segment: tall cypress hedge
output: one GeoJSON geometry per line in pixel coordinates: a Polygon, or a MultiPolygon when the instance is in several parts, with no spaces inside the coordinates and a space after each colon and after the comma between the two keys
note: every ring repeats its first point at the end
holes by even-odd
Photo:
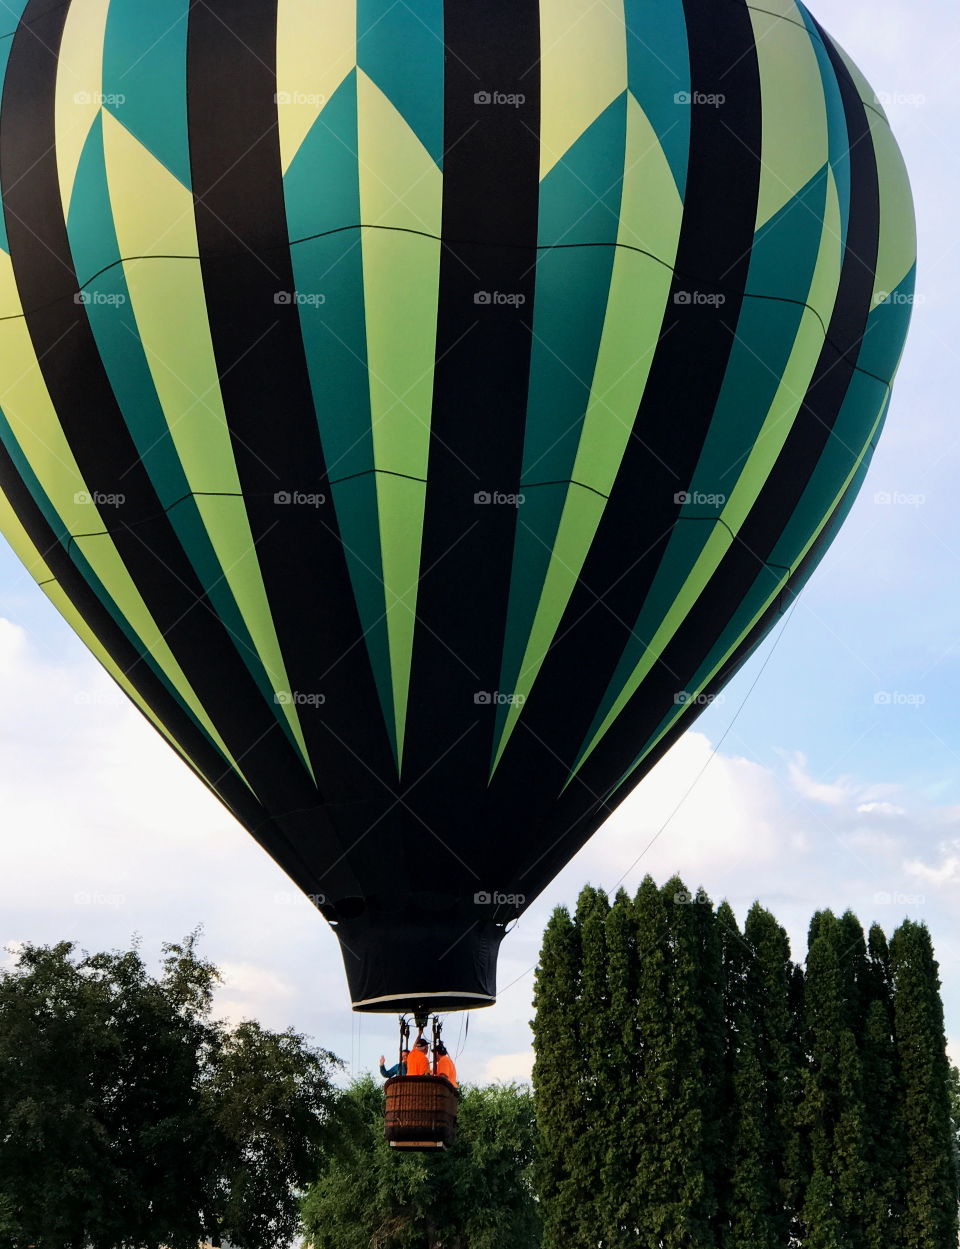
{"type": "Polygon", "coordinates": [[[715,908],[702,890],[692,894],[677,876],[660,888],[648,875],[633,898],[621,889],[611,903],[603,891],[587,886],[573,916],[560,907],[546,928],[537,972],[534,1085],[540,1141],[539,1186],[548,1249],[882,1249],[956,1249],[960,1143],[960,1078],[946,1058],[938,969],[926,926],[905,920],[889,942],[875,924],[867,937],[854,913],[816,912],[809,925],[806,967],[792,963],[787,933],[770,912],[754,903],[741,930],[728,902],[715,908]]]}
{"type": "Polygon", "coordinates": [[[939,972],[927,926],[906,920],[893,935],[890,944],[890,970],[893,986],[894,1029],[902,1104],[904,1153],[903,1166],[904,1181],[903,1238],[910,1249],[937,1249],[957,1243],[957,1182],[951,1110],[950,1067],[946,1054],[939,972]]]}

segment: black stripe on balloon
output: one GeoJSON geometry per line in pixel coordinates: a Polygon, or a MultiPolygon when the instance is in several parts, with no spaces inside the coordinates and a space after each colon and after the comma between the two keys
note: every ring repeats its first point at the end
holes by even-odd
{"type": "Polygon", "coordinates": [[[247,511],[291,691],[315,771],[325,815],[310,812],[288,817],[284,824],[318,874],[353,861],[352,847],[364,858],[364,894],[399,889],[394,843],[402,807],[386,820],[397,787],[396,772],[333,507],[296,305],[288,296],[295,288],[286,219],[276,104],[277,3],[266,0],[196,0],[191,4],[188,33],[188,122],[200,257],[208,314],[227,419],[247,511]],[[327,501],[315,506],[295,500],[321,496],[327,501]]]}
{"type": "Polygon", "coordinates": [[[797,597],[837,534],[850,500],[848,491],[834,509],[825,525],[791,576],[781,592],[742,642],[728,659],[716,676],[704,689],[705,698],[676,724],[644,761],[638,773],[631,776],[608,797],[609,806],[615,808],[691,726],[718,694],[744,666],[764,640],[795,604],[797,597]]]}
{"type": "MultiPolygon", "coordinates": [[[[594,834],[613,811],[619,806],[691,727],[715,697],[747,662],[762,642],[793,605],[797,596],[835,536],[844,516],[849,497],[849,490],[837,507],[780,594],[704,690],[702,701],[690,707],[632,773],[608,795],[601,806],[586,810],[578,793],[569,791],[569,799],[563,798],[554,816],[555,826],[566,830],[562,839],[545,829],[541,843],[548,851],[529,874],[529,886],[534,893],[539,891],[594,834]]],[[[636,759],[636,742],[632,757],[636,759]]]]}
{"type": "MultiPolygon", "coordinates": [[[[0,135],[0,170],[12,263],[23,306],[31,310],[24,316],[47,388],[88,492],[116,496],[118,505],[101,507],[101,519],[163,636],[234,757],[252,780],[257,796],[268,808],[307,800],[313,788],[224,628],[211,609],[154,490],[114,397],[83,305],[74,296],[78,290],[60,197],[55,140],[55,99],[58,51],[63,31],[66,9],[37,16],[37,0],[30,0],[12,46],[3,96],[3,126],[0,135]]],[[[215,780],[223,768],[216,764],[208,779],[215,780]]]]}
{"type": "MultiPolygon", "coordinates": [[[[691,104],[689,173],[674,276],[658,343],[631,437],[593,543],[553,643],[492,782],[505,799],[535,787],[539,798],[538,822],[548,823],[549,807],[564,786],[603,699],[661,561],[681,507],[677,495],[688,488],[711,423],[733,343],[749,267],[759,191],[762,111],[758,62],[748,9],[724,11],[724,21],[717,21],[715,4],[689,0],[685,3],[693,99],[724,96],[724,105],[691,104]],[[685,297],[693,290],[710,292],[722,287],[727,296],[722,308],[685,297]]],[[[604,785],[575,779],[570,783],[588,808],[612,781],[608,774],[604,785]]],[[[530,855],[518,846],[518,861],[530,855]]]]}
{"type": "Polygon", "coordinates": [[[715,640],[760,577],[774,585],[781,572],[767,564],[827,446],[851,382],[871,306],[879,241],[880,211],[878,172],[866,111],[848,71],[829,43],[841,91],[850,139],[851,191],[850,216],[837,296],[827,336],[801,407],[776,461],[743,525],[710,581],[632,701],[583,768],[584,783],[595,786],[614,769],[628,767],[637,743],[652,734],[674,696],[683,692],[706,658],[715,640]]]}
{"type": "Polygon", "coordinates": [[[445,72],[442,237],[436,366],[418,609],[404,774],[442,837],[456,836],[463,865],[428,838],[409,848],[411,862],[446,856],[451,872],[471,894],[478,886],[470,868],[483,874],[495,858],[486,796],[497,708],[491,698],[498,687],[516,522],[516,507],[477,505],[476,495],[519,492],[532,337],[539,193],[540,121],[539,7],[535,0],[448,0],[444,5],[445,72]],[[474,97],[495,90],[524,96],[520,107],[490,107],[474,97]],[[461,740],[458,746],[435,768],[439,744],[461,740]],[[512,303],[483,302],[483,291],[516,296],[512,303]]]}

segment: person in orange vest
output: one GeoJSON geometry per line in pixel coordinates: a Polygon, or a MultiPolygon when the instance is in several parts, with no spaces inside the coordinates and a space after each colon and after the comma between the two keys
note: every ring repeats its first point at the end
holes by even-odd
{"type": "Polygon", "coordinates": [[[430,1074],[430,1063],[428,1055],[428,1043],[422,1036],[417,1039],[406,1060],[406,1074],[412,1076],[430,1074]]]}
{"type": "Polygon", "coordinates": [[[437,1051],[436,1074],[444,1077],[455,1087],[457,1087],[457,1078],[456,1067],[445,1046],[442,1042],[437,1042],[437,1051]]]}

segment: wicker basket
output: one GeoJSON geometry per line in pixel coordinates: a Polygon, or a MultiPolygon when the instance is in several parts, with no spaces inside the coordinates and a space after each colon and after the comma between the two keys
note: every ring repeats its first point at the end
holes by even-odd
{"type": "Polygon", "coordinates": [[[394,1147],[432,1149],[448,1146],[455,1140],[458,1100],[455,1088],[442,1076],[423,1075],[419,1076],[395,1076],[385,1083],[385,1137],[394,1147]]]}

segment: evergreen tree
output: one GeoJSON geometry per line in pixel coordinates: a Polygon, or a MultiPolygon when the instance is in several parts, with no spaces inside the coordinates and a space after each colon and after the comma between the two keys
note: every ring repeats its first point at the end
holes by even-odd
{"type": "Polygon", "coordinates": [[[806,1126],[806,1105],[809,1075],[811,1067],[809,1034],[806,1017],[806,969],[802,963],[792,964],[789,975],[788,998],[790,1013],[789,1047],[795,1059],[795,1114],[793,1119],[795,1152],[795,1166],[786,1182],[790,1189],[788,1203],[792,1212],[791,1229],[791,1244],[806,1245],[807,1231],[804,1215],[807,1191],[812,1180],[813,1166],[810,1138],[806,1126]]]}
{"type": "Polygon", "coordinates": [[[850,1245],[857,1249],[863,1249],[865,1242],[865,1203],[873,1185],[867,1162],[867,1117],[864,1102],[863,1072],[860,1045],[865,1031],[868,1003],[868,972],[866,940],[860,920],[848,909],[830,930],[836,943],[842,999],[842,1026],[840,1036],[838,1117],[834,1137],[834,1163],[843,1222],[850,1245]]]}
{"type": "Polygon", "coordinates": [[[717,917],[711,901],[702,888],[697,893],[698,902],[692,910],[698,945],[698,976],[697,999],[700,1014],[699,1027],[701,1074],[700,1079],[704,1120],[703,1163],[709,1191],[708,1202],[712,1219],[716,1213],[719,1159],[727,1144],[723,1136],[721,1093],[718,1082],[705,1074],[720,1070],[724,1053],[724,1007],[721,972],[721,948],[717,917]]]}
{"type": "Polygon", "coordinates": [[[854,1249],[863,1249],[865,1242],[864,1215],[865,1202],[871,1187],[871,1179],[866,1160],[866,1132],[861,1058],[852,1028],[845,1023],[840,1034],[838,1073],[838,1114],[833,1143],[833,1161],[837,1183],[837,1192],[846,1242],[854,1249]]]}
{"type": "Polygon", "coordinates": [[[804,1008],[808,1047],[808,1064],[804,1070],[804,1095],[801,1115],[809,1143],[811,1168],[802,1215],[806,1230],[805,1249],[860,1249],[862,1238],[853,1201],[863,1192],[864,1177],[861,1079],[855,1041],[847,1023],[846,977],[841,966],[843,930],[839,921],[828,910],[815,916],[810,928],[812,939],[807,958],[804,1008]]]}
{"type": "Polygon", "coordinates": [[[817,911],[812,916],[808,927],[807,948],[809,953],[820,933],[822,924],[835,921],[835,916],[829,911],[817,911]]]}
{"type": "Polygon", "coordinates": [[[721,980],[724,1022],[722,1066],[717,1075],[720,1129],[725,1148],[718,1160],[716,1183],[718,1207],[716,1220],[718,1245],[754,1249],[763,1242],[757,1238],[756,1216],[761,1204],[757,1195],[763,1095],[752,1024],[748,1014],[746,981],[750,953],[729,902],[724,901],[717,910],[717,927],[721,959],[721,980]]]}
{"type": "Polygon", "coordinates": [[[820,911],[812,918],[806,971],[792,963],[786,932],[758,903],[751,909],[742,934],[728,903],[714,910],[703,890],[692,896],[678,877],[660,888],[647,876],[632,901],[621,889],[611,906],[601,890],[584,888],[573,920],[565,910],[556,911],[545,936],[537,980],[535,1088],[541,1145],[540,1186],[547,1249],[688,1249],[881,1249],[955,1249],[960,1123],[960,1079],[946,1064],[937,969],[925,928],[904,924],[890,949],[879,927],[866,938],[857,916],[820,911]]]}
{"type": "Polygon", "coordinates": [[[855,1038],[861,1038],[866,1024],[872,979],[868,962],[867,946],[862,924],[854,913],[848,910],[839,919],[839,944],[845,1015],[845,1021],[852,1030],[855,1038]]]}
{"type": "Polygon", "coordinates": [[[803,1070],[803,1096],[801,1118],[808,1150],[810,1167],[801,1215],[804,1231],[804,1249],[847,1249],[837,1217],[837,1199],[832,1168],[832,1131],[828,1073],[819,1051],[827,1048],[826,1039],[832,1032],[835,1020],[829,951],[819,940],[815,940],[808,957],[806,982],[810,1003],[807,1016],[808,1029],[816,1041],[811,1046],[816,1056],[803,1070]]]}
{"type": "Polygon", "coordinates": [[[867,1011],[861,1045],[863,1070],[866,1160],[870,1178],[864,1201],[864,1228],[866,1249],[909,1249],[903,1238],[903,1194],[902,1173],[903,1151],[901,1091],[893,1030],[892,989],[889,976],[889,953],[884,932],[875,923],[869,931],[867,975],[867,1011]]]}
{"type": "Polygon", "coordinates": [[[602,1219],[604,1203],[601,1197],[606,1159],[611,1143],[619,1140],[622,1133],[609,1097],[615,1092],[609,1047],[609,1001],[606,932],[609,903],[605,892],[587,885],[579,896],[575,920],[578,931],[581,956],[580,992],[576,1010],[580,1018],[580,1052],[577,1070],[580,1103],[574,1169],[580,1188],[578,1245],[595,1247],[603,1240],[602,1219]]]}
{"type": "Polygon", "coordinates": [[[719,953],[712,907],[702,891],[690,896],[679,877],[672,878],[662,889],[669,934],[666,1007],[670,1024],[669,1045],[669,1077],[666,1131],[661,1162],[669,1187],[662,1249],[684,1249],[692,1243],[703,1249],[714,1246],[716,1114],[715,1092],[711,1075],[719,1060],[717,1038],[721,1004],[716,988],[719,977],[719,953]]]}
{"type": "Polygon", "coordinates": [[[946,1249],[957,1244],[957,1179],[953,1149],[949,1062],[946,1056],[943,1016],[938,970],[927,926],[907,920],[895,932],[890,943],[890,969],[893,983],[894,1025],[903,1101],[905,1200],[903,1214],[903,1239],[910,1249],[946,1249]]]}
{"type": "Polygon", "coordinates": [[[641,1127],[640,1069],[641,1041],[637,1025],[637,972],[636,916],[633,901],[624,890],[619,889],[606,920],[609,1008],[606,1043],[609,1059],[604,1068],[603,1094],[607,1109],[609,1133],[599,1196],[605,1249],[635,1249],[640,1216],[636,1198],[635,1181],[639,1165],[638,1144],[641,1127]]]}
{"type": "Polygon", "coordinates": [[[889,945],[881,927],[874,923],[869,930],[868,939],[868,973],[869,985],[868,994],[870,1002],[878,1000],[887,1002],[890,1008],[892,1021],[892,1007],[893,991],[890,967],[889,945]]]}
{"type": "Polygon", "coordinates": [[[796,1055],[791,1042],[791,1015],[788,997],[791,967],[787,935],[758,904],[751,908],[742,937],[731,909],[724,903],[717,913],[724,965],[726,1059],[724,1064],[725,1108],[720,1156],[723,1173],[719,1187],[721,1244],[736,1249],[778,1249],[788,1243],[798,1174],[797,1127],[798,1076],[796,1055]]]}
{"type": "Polygon", "coordinates": [[[673,1070],[668,999],[671,989],[668,973],[669,947],[668,904],[650,875],[644,878],[633,901],[636,920],[636,1030],[639,1042],[638,1083],[635,1093],[637,1130],[636,1163],[631,1208],[637,1212],[637,1244],[644,1249],[657,1249],[663,1243],[669,1221],[672,1193],[668,1153],[672,1140],[670,1120],[673,1070]]]}
{"type": "Polygon", "coordinates": [[[958,1186],[958,1201],[960,1201],[960,1070],[955,1066],[951,1064],[949,1076],[949,1097],[951,1109],[953,1154],[954,1162],[954,1172],[957,1178],[958,1186]]]}
{"type": "Polygon", "coordinates": [[[0,1249],[16,1249],[22,1243],[23,1237],[22,1230],[16,1215],[15,1204],[11,1196],[0,1193],[0,1249]]]}
{"type": "Polygon", "coordinates": [[[799,1231],[798,1221],[805,1181],[805,1170],[798,1121],[800,1111],[802,1054],[791,1003],[791,993],[802,1003],[802,970],[791,962],[788,935],[770,912],[755,902],[748,913],[743,932],[753,954],[747,970],[747,999],[757,1036],[758,1057],[766,1093],[765,1152],[768,1187],[770,1244],[779,1246],[787,1244],[791,1234],[799,1231]]]}
{"type": "Polygon", "coordinates": [[[581,1065],[578,1006],[581,958],[578,930],[565,907],[556,908],[545,929],[535,981],[533,1030],[535,1057],[533,1080],[539,1144],[536,1180],[544,1217],[544,1249],[571,1249],[578,1244],[582,1191],[581,1178],[576,1170],[581,1114],[578,1082],[581,1065]]]}

